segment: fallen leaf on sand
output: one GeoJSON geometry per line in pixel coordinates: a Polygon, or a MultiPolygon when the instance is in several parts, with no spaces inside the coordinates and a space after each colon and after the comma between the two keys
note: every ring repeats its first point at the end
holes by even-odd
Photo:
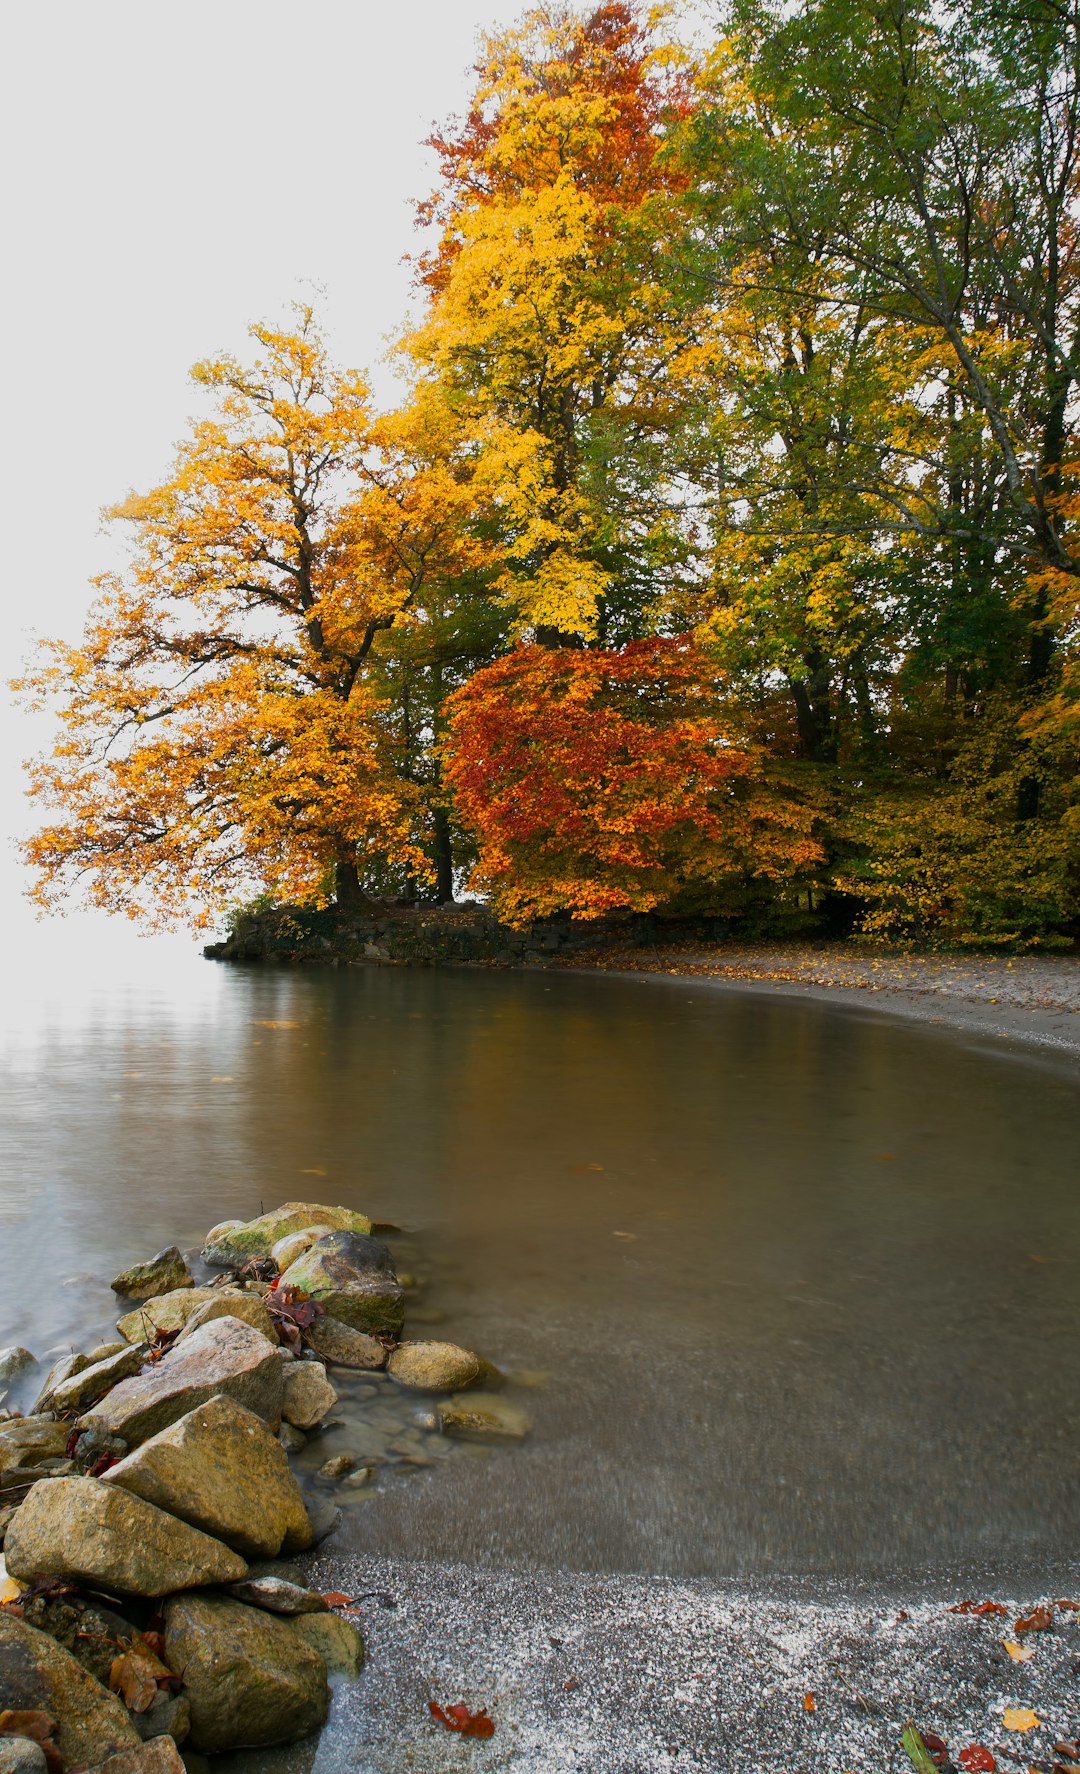
{"type": "Polygon", "coordinates": [[[805,1711],[812,1713],[816,1711],[816,1700],[813,1692],[807,1692],[804,1696],[803,1705],[805,1711]]]}
{"type": "Polygon", "coordinates": [[[1018,1661],[1025,1661],[1031,1659],[1035,1654],[1034,1646],[1025,1646],[1012,1641],[1003,1640],[1003,1645],[1011,1659],[1018,1661]]]}
{"type": "Polygon", "coordinates": [[[975,1744],[959,1751],[958,1760],[961,1767],[968,1774],[996,1774],[997,1764],[993,1755],[986,1747],[980,1744],[975,1744]]]}
{"type": "Polygon", "coordinates": [[[1053,1616],[1051,1610],[1045,1606],[1039,1605],[1034,1608],[1031,1613],[1016,1620],[1014,1628],[1017,1634],[1049,1630],[1053,1623],[1053,1616]]]}
{"type": "Polygon", "coordinates": [[[1041,1721],[1031,1709],[1010,1707],[1004,1710],[1002,1722],[1005,1729],[1018,1732],[1026,1732],[1040,1725],[1041,1721]]]}
{"type": "Polygon", "coordinates": [[[953,1606],[947,1611],[959,1614],[983,1616],[988,1615],[995,1615],[1006,1616],[1008,1611],[1003,1605],[990,1601],[985,1601],[978,1603],[972,1600],[966,1600],[953,1606]]]}
{"type": "Polygon", "coordinates": [[[473,1713],[461,1702],[444,1709],[435,1701],[429,1701],[429,1709],[433,1717],[451,1731],[465,1735],[480,1738],[489,1738],[494,1734],[495,1724],[484,1709],[473,1713]]]}

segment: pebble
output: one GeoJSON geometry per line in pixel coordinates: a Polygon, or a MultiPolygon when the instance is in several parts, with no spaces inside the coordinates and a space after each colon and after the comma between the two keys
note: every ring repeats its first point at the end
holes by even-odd
{"type": "Polygon", "coordinates": [[[356,1463],[354,1457],[348,1454],[340,1454],[325,1461],[318,1469],[319,1476],[334,1480],[343,1477],[352,1471],[356,1463]]]}

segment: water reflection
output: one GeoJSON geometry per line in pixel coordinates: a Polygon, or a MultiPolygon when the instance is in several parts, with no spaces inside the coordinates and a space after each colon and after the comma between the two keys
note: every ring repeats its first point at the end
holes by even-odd
{"type": "Polygon", "coordinates": [[[9,1286],[0,1307],[0,1338],[46,1346],[108,1319],[107,1275],[166,1241],[194,1242],[213,1221],[296,1196],[345,1202],[408,1229],[406,1263],[427,1277],[422,1310],[448,1333],[547,1383],[521,1392],[537,1428],[528,1450],[450,1459],[383,1485],[348,1511],[349,1542],[393,1553],[710,1575],[776,1570],[878,1570],[959,1557],[1061,1555],[1080,1523],[1074,1283],[1080,1238],[1076,1159],[1080,1088],[1069,1065],[800,1000],[710,993],[689,983],[453,972],[223,970],[192,960],[181,975],[97,989],[12,1030],[4,1076],[2,1229],[9,1286]]]}

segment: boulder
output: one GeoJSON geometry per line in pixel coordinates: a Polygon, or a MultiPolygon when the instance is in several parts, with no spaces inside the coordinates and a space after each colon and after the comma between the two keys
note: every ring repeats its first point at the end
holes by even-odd
{"type": "Polygon", "coordinates": [[[282,1410],[282,1417],[289,1423],[303,1431],[311,1430],[324,1419],[337,1401],[338,1395],[319,1362],[295,1362],[285,1368],[282,1410]]]}
{"type": "Polygon", "coordinates": [[[112,1356],[121,1352],[127,1345],[125,1340],[104,1342],[87,1353],[88,1364],[93,1365],[112,1356]]]}
{"type": "Polygon", "coordinates": [[[145,1713],[132,1713],[132,1720],[139,1735],[146,1742],[161,1737],[168,1737],[178,1744],[185,1742],[190,1732],[190,1706],[183,1692],[172,1694],[160,1688],[145,1713]]]}
{"type": "Polygon", "coordinates": [[[5,1561],[11,1576],[27,1580],[39,1575],[67,1578],[115,1593],[156,1597],[184,1588],[235,1581],[248,1574],[246,1562],[227,1546],[116,1485],[88,1477],[46,1479],[34,1485],[10,1522],[5,1538],[5,1561]]]}
{"type": "Polygon", "coordinates": [[[239,1226],[226,1223],[209,1234],[203,1249],[204,1259],[213,1264],[229,1267],[270,1256],[274,1245],[287,1235],[318,1226],[364,1234],[370,1234],[372,1223],[366,1216],[347,1209],[300,1202],[290,1202],[239,1226]]]}
{"type": "Polygon", "coordinates": [[[230,1599],[188,1595],[173,1596],[165,1605],[165,1662],[183,1683],[191,1711],[190,1745],[194,1750],[210,1754],[241,1747],[262,1747],[292,1741],[320,1728],[327,1717],[329,1698],[326,1665],[321,1655],[304,1641],[291,1622],[230,1599]]]}
{"type": "Polygon", "coordinates": [[[10,1473],[37,1466],[43,1459],[64,1457],[70,1426],[47,1417],[30,1416],[0,1422],[0,1480],[10,1473]]]}
{"type": "Polygon", "coordinates": [[[206,1303],[226,1296],[235,1297],[241,1290],[193,1286],[161,1295],[120,1318],[117,1323],[117,1331],[129,1342],[138,1342],[175,1334],[183,1328],[191,1317],[206,1303]]]}
{"type": "Polygon", "coordinates": [[[530,1428],[528,1416],[520,1407],[497,1395],[474,1393],[451,1399],[441,1406],[439,1411],[440,1425],[444,1433],[463,1439],[478,1441],[501,1440],[523,1440],[530,1428]]]}
{"type": "Polygon", "coordinates": [[[18,1344],[0,1349],[0,1385],[8,1384],[20,1378],[37,1364],[36,1359],[30,1351],[18,1344]]]}
{"type": "Polygon", "coordinates": [[[15,1711],[44,1711],[57,1721],[55,1739],[65,1768],[84,1768],[100,1762],[116,1751],[138,1747],[140,1741],[123,1704],[89,1675],[71,1655],[45,1634],[0,1610],[0,1693],[5,1707],[15,1711]]]}
{"type": "Polygon", "coordinates": [[[117,1486],[221,1541],[247,1557],[263,1558],[305,1550],[312,1544],[312,1529],[300,1490],[289,1467],[287,1455],[261,1418],[230,1398],[219,1395],[202,1404],[147,1441],[103,1475],[102,1483],[117,1486]]]}
{"type": "Polygon", "coordinates": [[[358,1330],[398,1337],[404,1322],[404,1293],[394,1275],[389,1250],[380,1240],[349,1231],[331,1233],[308,1248],[282,1275],[281,1286],[295,1286],[320,1302],[327,1313],[358,1330]]]}
{"type": "Polygon", "coordinates": [[[91,1365],[89,1357],[81,1353],[73,1352],[62,1356],[51,1366],[33,1407],[33,1413],[42,1413],[53,1408],[52,1401],[55,1388],[91,1365]]]}
{"type": "Polygon", "coordinates": [[[283,1366],[274,1348],[259,1331],[231,1316],[201,1326],[192,1336],[166,1354],[154,1367],[116,1386],[90,1416],[82,1419],[81,1426],[120,1435],[132,1448],[218,1394],[233,1398],[277,1429],[281,1416],[283,1366]]]}
{"type": "Polygon", "coordinates": [[[194,1286],[193,1278],[178,1247],[174,1246],[163,1250],[148,1261],[132,1266],[114,1279],[110,1285],[114,1292],[125,1297],[143,1301],[177,1290],[194,1286]]]}
{"type": "Polygon", "coordinates": [[[45,1774],[48,1766],[44,1750],[38,1742],[24,1737],[4,1734],[0,1739],[0,1774],[45,1774]]]}
{"type": "Polygon", "coordinates": [[[279,1336],[260,1295],[253,1292],[237,1292],[217,1290],[217,1297],[203,1302],[188,1319],[176,1342],[182,1342],[202,1325],[224,1317],[235,1317],[250,1325],[275,1345],[279,1343],[279,1336]]]}
{"type": "Polygon", "coordinates": [[[277,1241],[273,1246],[270,1253],[271,1258],[281,1272],[314,1242],[320,1237],[327,1235],[336,1228],[326,1225],[310,1227],[304,1231],[289,1234],[277,1241]]]}
{"type": "Polygon", "coordinates": [[[364,1643],[359,1629],[349,1621],[329,1612],[297,1615],[289,1622],[292,1629],[303,1642],[320,1656],[330,1671],[352,1677],[359,1675],[364,1663],[364,1643]]]}
{"type": "Polygon", "coordinates": [[[388,1375],[401,1385],[412,1389],[436,1392],[457,1392],[491,1379],[494,1371],[483,1359],[471,1351],[451,1343],[435,1341],[404,1341],[390,1355],[387,1366],[388,1375]]]}
{"type": "Polygon", "coordinates": [[[123,1344],[119,1352],[87,1366],[52,1388],[50,1408],[60,1413],[83,1412],[97,1402],[119,1382],[140,1372],[147,1350],[146,1344],[123,1344]]]}
{"type": "Polygon", "coordinates": [[[348,1368],[373,1371],[385,1367],[387,1360],[387,1347],[375,1338],[344,1323],[326,1312],[303,1331],[304,1342],[323,1362],[348,1368]]]}
{"type": "Polygon", "coordinates": [[[136,1749],[121,1751],[89,1770],[86,1774],[185,1774],[185,1764],[171,1736],[159,1736],[143,1743],[136,1749]]]}
{"type": "Polygon", "coordinates": [[[276,1614],[292,1616],[302,1614],[328,1612],[328,1604],[322,1595],[275,1574],[249,1577],[229,1586],[229,1595],[234,1599],[276,1614]]]}

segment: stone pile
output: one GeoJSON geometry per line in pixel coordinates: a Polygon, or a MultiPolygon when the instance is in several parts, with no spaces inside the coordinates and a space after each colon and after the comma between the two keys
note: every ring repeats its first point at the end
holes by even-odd
{"type": "MultiPolygon", "coordinates": [[[[475,1439],[520,1440],[529,1427],[522,1411],[497,1394],[502,1375],[481,1357],[452,1343],[402,1340],[406,1297],[388,1250],[365,1217],[344,1208],[293,1202],[248,1222],[228,1221],[210,1231],[200,1254],[201,1273],[222,1272],[203,1286],[175,1246],[117,1276],[112,1289],[130,1305],[117,1322],[118,1340],[64,1356],[49,1371],[28,1414],[0,1411],[0,1774],[35,1774],[47,1765],[45,1747],[19,1730],[28,1717],[51,1728],[48,1766],[100,1774],[183,1774],[177,1743],[199,1755],[289,1742],[320,1729],[327,1715],[330,1673],[358,1675],[364,1656],[360,1632],[278,1562],[303,1553],[335,1526],[339,1512],[305,1497],[288,1459],[327,1418],[339,1398],[326,1367],[386,1372],[399,1387],[448,1396],[429,1417],[432,1429],[475,1439]]],[[[0,1387],[25,1380],[36,1361],[25,1349],[0,1350],[0,1387]]]]}

